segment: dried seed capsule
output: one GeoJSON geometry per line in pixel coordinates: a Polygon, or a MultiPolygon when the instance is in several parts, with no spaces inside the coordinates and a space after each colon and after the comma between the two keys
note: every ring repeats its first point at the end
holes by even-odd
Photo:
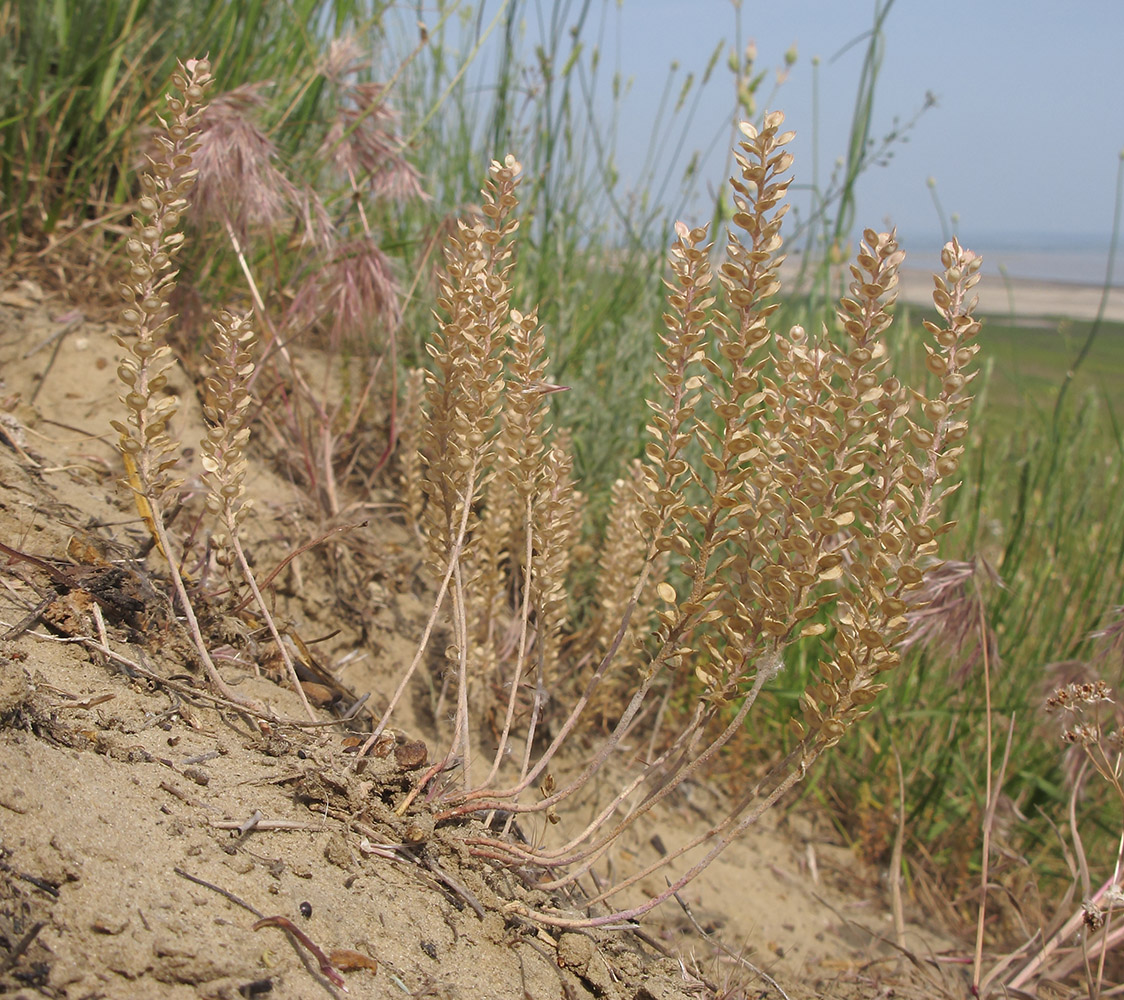
{"type": "Polygon", "coordinates": [[[938,422],[946,417],[948,413],[948,406],[943,400],[930,400],[925,403],[924,410],[926,417],[934,423],[938,422]]]}

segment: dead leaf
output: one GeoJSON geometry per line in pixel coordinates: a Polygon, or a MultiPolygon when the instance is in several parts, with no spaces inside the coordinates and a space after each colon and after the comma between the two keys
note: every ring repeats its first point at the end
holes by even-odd
{"type": "Polygon", "coordinates": [[[333,949],[330,954],[331,963],[342,971],[347,972],[365,968],[373,972],[377,972],[378,964],[376,960],[356,951],[348,949],[333,949]]]}

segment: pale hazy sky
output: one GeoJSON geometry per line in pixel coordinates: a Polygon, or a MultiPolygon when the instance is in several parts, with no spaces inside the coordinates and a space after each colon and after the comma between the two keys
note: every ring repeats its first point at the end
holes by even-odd
{"type": "MultiPolygon", "coordinates": [[[[1124,0],[976,0],[942,4],[929,0],[894,0],[884,23],[882,67],[876,92],[871,136],[876,140],[913,117],[931,92],[936,101],[894,151],[889,166],[872,168],[859,183],[856,228],[897,226],[903,246],[928,252],[940,245],[941,223],[926,179],[932,177],[946,217],[957,215],[956,232],[969,247],[1108,246],[1118,165],[1124,145],[1124,0]]],[[[796,131],[793,197],[798,185],[810,182],[816,160],[821,184],[844,153],[876,0],[741,0],[741,38],[737,40],[734,0],[506,0],[519,5],[523,62],[534,65],[534,46],[554,17],[570,28],[587,2],[584,66],[594,45],[601,52],[597,113],[604,116],[600,139],[612,145],[624,188],[642,176],[650,137],[668,122],[658,107],[674,61],[673,94],[689,71],[700,77],[718,42],[725,42],[722,56],[684,131],[681,117],[659,151],[682,165],[700,149],[703,191],[724,184],[734,102],[733,78],[725,54],[751,40],[756,43],[758,69],[770,72],[760,91],[762,104],[785,111],[787,127],[796,131]],[[818,157],[813,153],[813,56],[819,59],[818,157]],[[793,44],[799,54],[783,85],[773,94],[774,73],[793,44]],[[629,86],[615,114],[610,85],[616,69],[629,86]]],[[[502,31],[493,32],[469,74],[474,86],[490,87],[502,31]]],[[[476,11],[470,23],[485,27],[504,0],[462,0],[458,11],[476,11]]],[[[1104,250],[1061,278],[1099,282],[1103,276],[1104,250]]],[[[433,24],[438,16],[434,0],[423,0],[421,7],[404,3],[399,11],[412,25],[418,13],[433,24]]],[[[705,198],[681,212],[691,223],[709,221],[705,198]]],[[[675,209],[674,188],[666,194],[675,209]]]]}
{"type": "MultiPolygon", "coordinates": [[[[958,213],[962,232],[986,237],[1055,234],[1109,236],[1118,162],[1124,143],[1124,5],[1120,0],[978,0],[956,3],[895,0],[884,23],[884,57],[875,100],[873,137],[881,137],[897,119],[910,120],[931,90],[938,103],[921,118],[887,168],[874,168],[860,185],[859,224],[880,226],[887,217],[907,232],[939,233],[939,221],[926,180],[934,176],[945,214],[958,213]]],[[[866,40],[837,55],[849,41],[870,30],[874,0],[744,0],[741,11],[742,41],[755,40],[760,68],[781,66],[785,51],[795,43],[800,56],[773,102],[786,113],[787,125],[798,133],[793,145],[797,183],[811,173],[812,56],[820,57],[820,176],[830,172],[833,160],[844,153],[866,40]]],[[[671,61],[701,72],[718,39],[733,42],[735,21],[732,0],[625,0],[609,5],[606,42],[619,32],[621,71],[634,79],[624,120],[642,142],[671,61]]],[[[687,146],[709,143],[733,109],[730,72],[723,67],[712,79],[687,146]]],[[[711,161],[716,180],[723,162],[719,148],[711,161]]]]}

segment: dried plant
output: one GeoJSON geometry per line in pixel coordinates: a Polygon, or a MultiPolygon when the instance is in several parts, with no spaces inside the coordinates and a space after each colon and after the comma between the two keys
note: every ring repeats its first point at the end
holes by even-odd
{"type": "MultiPolygon", "coordinates": [[[[981,661],[983,649],[980,625],[986,621],[984,602],[980,592],[982,586],[1002,587],[1001,578],[985,559],[978,557],[971,561],[947,560],[927,575],[924,585],[918,593],[917,607],[908,614],[909,632],[898,648],[904,654],[916,648],[932,648],[955,667],[954,678],[960,684],[981,661]]],[[[993,629],[988,626],[982,635],[986,638],[988,655],[992,664],[999,664],[998,641],[993,629]]]]}
{"type": "Polygon", "coordinates": [[[245,85],[217,96],[210,102],[203,120],[195,158],[199,181],[193,203],[193,215],[201,225],[219,223],[239,247],[245,246],[256,232],[274,230],[285,223],[303,200],[301,192],[277,165],[278,151],[273,141],[260,126],[258,119],[266,104],[263,94],[266,84],[245,85]]]}
{"type": "MultiPolygon", "coordinates": [[[[892,233],[866,232],[835,322],[812,337],[803,328],[774,329],[791,134],[775,112],[758,128],[743,124],[733,188],[735,212],[716,279],[706,229],[677,224],[646,456],[615,489],[610,535],[601,560],[597,620],[583,633],[572,633],[570,585],[584,502],[574,483],[569,435],[549,419],[553,386],[537,312],[512,302],[520,165],[512,156],[492,163],[480,211],[448,238],[423,404],[417,375],[408,423],[412,452],[402,463],[405,491],[438,590],[415,656],[365,748],[379,741],[440,627],[450,635],[439,720],[448,699],[451,731],[443,751],[396,806],[401,815],[424,793],[435,823],[487,820],[464,835],[469,852],[519,871],[539,892],[513,908],[544,925],[575,927],[630,921],[672,896],[803,777],[809,767],[870,709],[924,600],[926,573],[936,568],[941,502],[955,487],[979,325],[971,316],[980,261],[953,241],[945,247],[933,299],[943,323],[928,323],[927,365],[935,387],[906,386],[891,373],[885,339],[903,255],[892,233]],[[737,794],[719,821],[643,870],[584,886],[620,838],[702,771],[748,722],[763,690],[781,674],[793,643],[822,635],[818,675],[802,694],[793,748],[737,794]],[[641,903],[621,895],[647,876],[679,861],[684,869],[641,903]],[[673,693],[688,708],[663,739],[653,735],[673,693]],[[567,762],[597,714],[604,723],[575,768],[567,762]],[[635,749],[647,724],[647,750],[635,749]]],[[[164,383],[163,310],[181,237],[171,231],[186,209],[207,63],[184,66],[151,172],[128,251],[134,264],[125,318],[135,333],[120,369],[130,418],[117,425],[132,484],[165,555],[211,681],[230,696],[206,648],[163,524],[163,506],[176,489],[167,423],[175,404],[156,397],[164,383]]],[[[214,323],[205,392],[204,480],[221,563],[239,567],[299,692],[296,668],[251,571],[238,531],[250,507],[245,494],[255,336],[250,318],[222,312],[214,323]]],[[[331,485],[334,441],[352,432],[324,412],[323,472],[331,485]]],[[[229,208],[223,226],[238,245],[229,208]]]]}
{"type": "Polygon", "coordinates": [[[565,625],[567,528],[574,520],[568,464],[547,421],[546,367],[535,314],[512,305],[511,274],[519,164],[512,158],[492,164],[480,219],[462,223],[448,244],[427,394],[425,535],[438,596],[417,652],[369,745],[382,733],[417,668],[439,620],[448,621],[453,728],[446,750],[397,807],[403,813],[424,790],[438,822],[506,815],[505,831],[468,836],[470,851],[522,871],[548,896],[519,908],[524,915],[555,926],[585,926],[633,919],[672,896],[791,787],[867,711],[895,667],[928,571],[935,568],[942,499],[955,488],[979,326],[972,316],[980,260],[954,241],[945,247],[933,297],[942,323],[928,323],[927,367],[937,381],[933,389],[906,386],[891,373],[885,339],[903,255],[892,233],[866,232],[834,328],[773,330],[791,133],[780,132],[784,116],[773,112],[760,129],[743,124],[733,188],[736,210],[715,286],[706,229],[677,224],[658,381],[640,484],[618,489],[614,547],[604,558],[628,577],[602,584],[605,624],[592,632],[599,659],[587,674],[566,684],[556,642],[565,625]],[[577,914],[562,897],[604,858],[619,837],[700,772],[747,722],[763,688],[783,672],[788,647],[810,636],[824,636],[818,679],[803,692],[795,748],[736,796],[728,815],[651,866],[590,891],[577,914]],[[563,749],[575,746],[602,688],[631,659],[636,671],[608,734],[591,746],[576,771],[565,775],[563,749]],[[631,735],[672,688],[685,693],[694,705],[673,734],[637,758],[631,735]],[[690,853],[685,869],[662,891],[635,905],[617,901],[624,889],[690,853]],[[517,842],[504,833],[518,817],[549,819],[550,826],[517,842]],[[482,706],[481,681],[498,673],[499,711],[482,706]],[[484,719],[492,719],[493,749],[481,763],[477,744],[484,719]],[[655,628],[645,626],[652,591],[658,600],[655,628]],[[557,822],[565,832],[557,843],[544,832],[557,822]]]}
{"type": "MultiPolygon", "coordinates": [[[[1113,686],[1098,675],[1097,665],[1115,668],[1119,653],[1118,608],[1110,608],[1102,618],[1104,624],[1087,635],[1092,644],[1088,661],[1074,659],[1047,664],[1042,671],[1050,693],[1043,698],[1050,732],[1065,748],[1063,772],[1069,791],[1067,825],[1054,826],[1072,881],[1053,903],[1053,917],[1041,917],[1039,930],[1032,934],[1025,923],[1021,924],[1025,937],[1020,947],[998,958],[987,974],[982,974],[984,908],[999,882],[988,879],[987,855],[988,829],[995,821],[993,805],[985,819],[980,913],[973,992],[979,996],[1040,995],[1041,987],[1082,977],[1083,992],[1093,1000],[1112,993],[1104,982],[1110,954],[1118,961],[1124,930],[1118,920],[1124,904],[1124,826],[1124,713],[1113,686]],[[1090,829],[1098,839],[1104,832],[1117,841],[1109,875],[1097,886],[1087,840],[1090,829]],[[1096,825],[1083,821],[1079,807],[1083,801],[1098,799],[1097,789],[1108,794],[1108,801],[1097,803],[1103,813],[1096,825]],[[1103,812],[1104,805],[1117,818],[1109,819],[1103,812]]],[[[1006,768],[1011,750],[1012,716],[1000,777],[1006,768]]],[[[971,576],[962,563],[945,580],[971,576]]],[[[953,621],[960,617],[954,607],[968,597],[963,594],[951,601],[953,621]]],[[[988,647],[983,650],[985,676],[992,636],[988,633],[988,647]]],[[[1018,859],[1031,875],[1028,862],[1007,851],[1008,859],[1018,859]]],[[[977,613],[977,629],[984,634],[985,618],[977,613]]],[[[943,603],[938,589],[934,602],[943,603]]]]}
{"type": "Polygon", "coordinates": [[[321,131],[309,157],[284,157],[274,140],[294,108],[266,127],[268,81],[247,84],[214,98],[202,120],[197,157],[201,177],[193,210],[199,224],[217,223],[225,233],[254,304],[255,324],[268,348],[257,372],[285,402],[266,414],[266,428],[277,443],[276,457],[330,518],[342,514],[340,476],[368,485],[392,454],[397,434],[397,338],[403,296],[394,264],[384,250],[374,211],[392,212],[400,201],[425,197],[417,172],[406,158],[386,86],[366,80],[372,62],[351,38],[334,41],[320,66],[326,118],[306,125],[321,131]],[[323,382],[315,385],[292,346],[310,334],[324,338],[333,352],[360,344],[365,370],[325,371],[323,382]],[[380,373],[391,382],[385,444],[372,449],[359,426],[377,424],[370,407],[380,373]],[[283,248],[276,237],[284,226],[292,233],[283,248]],[[271,266],[257,269],[267,251],[271,266]],[[303,164],[307,180],[295,180],[303,164]]]}
{"type": "Polygon", "coordinates": [[[120,286],[127,304],[121,315],[126,332],[116,339],[127,353],[119,362],[118,375],[125,388],[126,421],[113,421],[126,469],[126,485],[133,491],[139,511],[167,562],[178,601],[185,615],[194,644],[210,680],[225,697],[240,704],[249,704],[227,686],[214,664],[187,593],[176,554],[165,525],[165,508],[183,481],[175,475],[177,445],[167,428],[179,404],[175,397],[162,394],[168,380],[170,350],[165,341],[170,318],[166,303],[175,283],[174,261],[184,242],[178,229],[198,173],[191,164],[198,149],[198,128],[206,90],[212,82],[209,62],[204,59],[181,64],[172,81],[180,96],[166,97],[166,118],[160,118],[161,132],[156,135],[156,155],[149,157],[149,169],[140,175],[141,198],[125,248],[131,263],[129,279],[120,286]]]}
{"type": "Polygon", "coordinates": [[[390,198],[402,200],[426,197],[417,171],[404,155],[405,144],[397,131],[397,115],[387,101],[389,86],[362,79],[370,64],[354,36],[333,39],[323,61],[322,73],[336,91],[339,112],[320,147],[320,158],[333,161],[337,170],[352,180],[353,190],[366,185],[376,199],[390,198]]]}
{"type": "Polygon", "coordinates": [[[290,308],[289,321],[297,327],[325,327],[331,344],[338,345],[352,338],[370,336],[373,319],[381,330],[394,330],[400,321],[399,288],[389,259],[369,233],[350,240],[340,241],[330,248],[324,267],[318,267],[300,287],[290,308]]]}
{"type": "MultiPolygon", "coordinates": [[[[616,634],[633,598],[633,590],[649,559],[649,545],[641,517],[647,508],[643,462],[636,460],[630,465],[626,475],[615,482],[610,490],[610,508],[598,565],[598,574],[593,603],[594,618],[590,633],[582,639],[592,662],[600,662],[616,639],[616,634]]],[[[659,603],[657,584],[665,578],[669,563],[667,551],[655,555],[645,585],[628,620],[628,625],[613,662],[613,668],[601,682],[594,697],[594,710],[603,722],[627,700],[627,692],[634,687],[645,659],[647,642],[659,603]]]]}
{"type": "Polygon", "coordinates": [[[1074,886],[1061,903],[1055,924],[1014,954],[1006,957],[984,980],[981,996],[992,981],[1002,981],[1004,994],[1031,989],[1034,980],[1041,977],[1060,982],[1081,970],[1088,996],[1093,1000],[1103,995],[1106,960],[1124,941],[1124,926],[1119,925],[1119,916],[1124,904],[1124,818],[1118,819],[1119,833],[1111,874],[1095,890],[1078,819],[1077,801],[1087,768],[1100,775],[1124,815],[1124,750],[1114,692],[1104,680],[1092,679],[1059,685],[1045,701],[1046,712],[1061,719],[1061,743],[1077,749],[1084,760],[1073,779],[1070,799],[1067,859],[1072,858],[1074,886]],[[1074,889],[1081,889],[1081,903],[1070,905],[1074,889]]]}
{"type": "Polygon", "coordinates": [[[252,501],[245,498],[244,481],[248,465],[245,452],[250,435],[248,412],[252,400],[248,386],[254,373],[253,347],[255,335],[248,317],[237,317],[224,311],[214,322],[215,330],[209,357],[215,371],[205,382],[204,415],[208,423],[207,433],[202,440],[204,479],[208,488],[206,507],[219,521],[220,529],[211,538],[220,562],[228,564],[232,552],[280,654],[289,678],[311,720],[316,718],[297,676],[296,667],[258,585],[239,538],[239,525],[251,508],[252,501]]]}
{"type": "MultiPolygon", "coordinates": [[[[510,311],[511,238],[519,224],[508,218],[517,203],[514,192],[521,166],[510,156],[505,164],[494,163],[483,211],[485,218],[470,225],[462,223],[458,235],[451,237],[445,250],[447,276],[442,282],[438,305],[449,314],[431,348],[437,371],[430,377],[427,396],[430,417],[424,450],[429,460],[427,526],[431,564],[442,577],[440,604],[447,590],[452,594],[454,638],[451,650],[456,662],[456,718],[453,744],[462,757],[466,786],[472,771],[472,737],[468,706],[470,658],[469,601],[476,597],[466,584],[462,554],[475,522],[473,510],[495,452],[494,429],[504,388],[503,354],[509,325],[521,322],[510,311]]],[[[512,690],[512,705],[523,667],[520,663],[512,690]]]]}
{"type": "MultiPolygon", "coordinates": [[[[174,259],[184,242],[178,230],[199,172],[193,161],[199,149],[198,132],[206,90],[212,81],[209,62],[204,59],[183,63],[172,81],[181,96],[167,96],[167,118],[160,118],[161,131],[156,137],[158,154],[150,159],[150,169],[140,176],[142,193],[126,250],[131,262],[130,279],[120,287],[127,304],[122,316],[128,334],[118,336],[118,342],[128,353],[119,361],[118,376],[128,391],[121,399],[128,412],[126,421],[113,421],[126,469],[126,484],[133,490],[139,510],[168,564],[174,589],[197,651],[213,686],[226,698],[261,715],[269,715],[264,707],[232,691],[218,672],[186,588],[176,551],[165,525],[165,509],[178,497],[183,481],[174,474],[179,448],[168,429],[178,401],[161,393],[167,383],[170,349],[165,341],[170,319],[166,302],[175,282],[174,259]]],[[[296,668],[255,579],[239,537],[239,526],[252,507],[245,497],[246,449],[249,438],[250,383],[255,371],[253,352],[254,335],[249,319],[223,311],[216,320],[209,355],[212,373],[205,381],[204,413],[208,426],[202,442],[206,505],[221,525],[213,540],[222,564],[236,560],[310,719],[315,717],[297,677],[296,668]]]]}
{"type": "Polygon", "coordinates": [[[422,462],[419,450],[421,433],[426,417],[422,404],[425,378],[425,369],[417,368],[411,370],[406,379],[406,392],[399,438],[399,483],[408,522],[419,534],[424,501],[422,484],[422,462]]]}
{"type": "Polygon", "coordinates": [[[1118,731],[1105,724],[1101,707],[1115,704],[1115,700],[1108,685],[1101,680],[1069,684],[1056,690],[1046,701],[1046,712],[1060,713],[1063,720],[1061,738],[1064,743],[1080,747],[1093,767],[1108,783],[1124,807],[1124,787],[1121,776],[1124,771],[1124,744],[1118,731]]]}

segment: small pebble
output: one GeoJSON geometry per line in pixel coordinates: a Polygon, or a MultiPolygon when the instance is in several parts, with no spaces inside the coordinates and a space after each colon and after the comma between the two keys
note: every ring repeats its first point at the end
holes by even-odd
{"type": "Polygon", "coordinates": [[[426,764],[428,753],[425,742],[418,740],[405,743],[395,748],[395,757],[397,765],[404,770],[414,770],[426,764]]]}

